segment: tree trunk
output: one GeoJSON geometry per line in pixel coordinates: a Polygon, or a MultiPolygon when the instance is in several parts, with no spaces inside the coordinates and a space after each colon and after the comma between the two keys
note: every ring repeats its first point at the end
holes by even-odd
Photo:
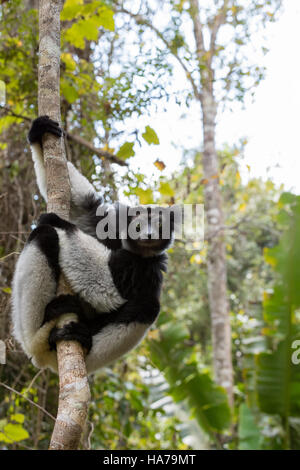
{"type": "Polygon", "coordinates": [[[224,226],[222,206],[222,199],[219,184],[219,171],[218,158],[215,145],[215,130],[216,106],[212,94],[207,91],[203,90],[201,103],[203,122],[203,164],[204,178],[207,182],[204,189],[204,197],[209,248],[208,253],[208,290],[211,320],[214,370],[217,383],[224,387],[227,391],[230,404],[233,405],[233,376],[231,346],[231,330],[228,306],[227,294],[226,249],[222,227],[224,226]]]}
{"type": "MultiPolygon", "coordinates": [[[[57,345],[57,354],[60,384],[59,393],[59,404],[57,417],[50,445],[50,449],[60,450],[77,449],[84,426],[87,414],[88,403],[90,395],[83,351],[81,345],[74,341],[60,341],[57,345]]],[[[39,115],[46,115],[61,123],[59,82],[60,72],[60,12],[62,5],[62,0],[39,0],[39,82],[38,93],[39,115]]],[[[43,140],[43,149],[47,178],[48,212],[54,212],[68,220],[70,205],[70,186],[66,162],[63,138],[59,139],[51,135],[46,135],[43,140]]],[[[60,319],[58,326],[62,326],[67,322],[74,319],[74,314],[69,314],[60,319]]],[[[62,279],[59,287],[60,292],[66,292],[67,288],[62,279]]]]}
{"type": "Polygon", "coordinates": [[[226,251],[223,228],[224,224],[222,206],[222,198],[219,183],[219,165],[215,142],[217,105],[214,99],[213,87],[214,81],[214,71],[212,63],[212,48],[215,44],[210,44],[210,51],[205,48],[204,39],[200,17],[198,0],[190,0],[190,12],[193,24],[201,87],[199,99],[201,106],[203,125],[203,166],[204,178],[206,182],[204,190],[204,199],[206,215],[208,245],[208,290],[211,321],[214,369],[216,381],[227,390],[230,405],[233,405],[233,375],[231,345],[231,330],[227,297],[226,251]]]}

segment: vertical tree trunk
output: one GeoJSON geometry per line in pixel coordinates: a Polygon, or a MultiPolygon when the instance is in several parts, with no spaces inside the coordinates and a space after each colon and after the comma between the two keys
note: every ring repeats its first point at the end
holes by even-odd
{"type": "Polygon", "coordinates": [[[215,145],[215,129],[216,105],[212,95],[203,89],[203,94],[201,102],[203,121],[203,165],[204,177],[207,182],[204,189],[204,197],[209,248],[208,253],[208,289],[211,320],[214,370],[217,383],[224,387],[227,391],[230,404],[233,405],[233,375],[231,345],[231,330],[227,297],[226,247],[225,248],[224,234],[222,228],[224,224],[223,217],[221,192],[219,185],[219,169],[218,158],[215,145]]]}
{"type": "Polygon", "coordinates": [[[207,219],[208,245],[208,290],[211,321],[214,368],[216,381],[228,391],[229,404],[233,405],[233,375],[231,345],[231,330],[227,297],[226,247],[224,241],[222,199],[219,183],[219,170],[218,157],[215,143],[217,106],[213,95],[214,72],[212,64],[212,51],[205,49],[204,40],[200,18],[198,0],[190,0],[191,17],[193,22],[195,40],[201,86],[200,100],[203,124],[203,169],[206,182],[204,192],[204,200],[207,219]]]}
{"type": "MultiPolygon", "coordinates": [[[[60,341],[57,345],[57,354],[60,384],[59,393],[59,404],[57,417],[50,445],[50,449],[60,450],[77,449],[86,419],[88,403],[90,395],[83,351],[81,345],[74,341],[60,341]]],[[[39,115],[49,115],[52,119],[61,122],[60,105],[60,90],[59,86],[60,68],[60,13],[62,5],[62,0],[39,0],[39,31],[40,35],[39,60],[39,89],[38,93],[39,115]]],[[[43,142],[43,148],[47,177],[48,212],[54,212],[64,218],[68,219],[70,206],[70,187],[65,155],[63,138],[59,139],[51,135],[45,135],[43,142]]],[[[60,320],[58,326],[63,326],[64,323],[75,319],[71,312],[60,320]]],[[[67,287],[61,282],[60,291],[66,291],[67,287]]]]}

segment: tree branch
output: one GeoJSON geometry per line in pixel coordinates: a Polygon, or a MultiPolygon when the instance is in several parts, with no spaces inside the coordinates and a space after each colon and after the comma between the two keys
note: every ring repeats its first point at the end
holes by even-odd
{"type": "Polygon", "coordinates": [[[0,382],[0,386],[1,386],[16,394],[21,397],[25,400],[32,404],[34,406],[41,410],[44,413],[53,420],[55,421],[55,419],[53,415],[51,414],[45,409],[36,403],[34,402],[23,394],[14,389],[6,384],[2,382],[0,382]]]}
{"type": "Polygon", "coordinates": [[[190,0],[190,3],[191,15],[194,20],[194,28],[196,45],[197,51],[196,49],[197,55],[198,57],[202,57],[200,56],[207,51],[205,51],[204,43],[204,39],[201,27],[199,8],[198,0],[190,0]]]}
{"type": "MultiPolygon", "coordinates": [[[[95,147],[89,142],[87,140],[80,136],[75,135],[69,132],[63,131],[68,139],[73,141],[87,148],[100,157],[108,160],[121,166],[128,166],[128,163],[115,155],[107,151],[95,147]]],[[[7,106],[0,105],[0,110],[2,110],[14,117],[31,122],[32,118],[16,113],[7,106]]]]}
{"type": "Polygon", "coordinates": [[[115,155],[109,152],[95,147],[89,142],[83,138],[83,137],[72,134],[68,132],[66,135],[69,140],[72,140],[77,143],[87,148],[100,157],[122,166],[128,166],[128,163],[115,155]]]}
{"type": "Polygon", "coordinates": [[[228,4],[229,2],[228,0],[224,0],[223,6],[219,12],[216,16],[213,23],[211,31],[210,44],[210,66],[211,66],[213,55],[214,57],[215,52],[216,40],[218,32],[220,28],[226,21],[228,4]]]}

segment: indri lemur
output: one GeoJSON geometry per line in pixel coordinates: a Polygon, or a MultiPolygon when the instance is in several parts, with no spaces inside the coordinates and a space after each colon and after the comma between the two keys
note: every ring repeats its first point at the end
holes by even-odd
{"type": "MultiPolygon", "coordinates": [[[[40,216],[37,227],[32,232],[18,260],[13,281],[12,309],[14,334],[26,353],[37,367],[48,367],[57,371],[56,342],[61,339],[79,341],[87,351],[86,362],[88,374],[120,357],[138,344],[159,314],[160,306],[159,300],[163,275],[167,262],[166,250],[172,242],[174,225],[171,218],[171,230],[168,238],[162,236],[162,218],[171,216],[169,208],[160,208],[157,224],[152,224],[152,216],[146,213],[147,223],[142,225],[146,230],[137,224],[138,237],[134,240],[131,236],[124,237],[124,227],[117,227],[117,238],[98,240],[95,228],[104,215],[97,216],[96,211],[100,207],[105,216],[115,216],[121,208],[119,203],[109,205],[104,203],[91,184],[68,161],[68,166],[71,188],[71,204],[70,223],[51,213],[40,216]],[[74,295],[56,295],[60,273],[66,277],[74,295]],[[78,314],[78,322],[73,321],[62,328],[57,328],[56,323],[59,316],[70,312],[78,314]],[[153,240],[153,233],[156,229],[156,235],[153,240]]],[[[48,132],[60,138],[62,132],[57,123],[43,115],[34,121],[28,135],[39,188],[43,197],[47,200],[46,179],[42,147],[42,136],[48,132]]],[[[128,217],[129,224],[135,217],[128,217]]]]}

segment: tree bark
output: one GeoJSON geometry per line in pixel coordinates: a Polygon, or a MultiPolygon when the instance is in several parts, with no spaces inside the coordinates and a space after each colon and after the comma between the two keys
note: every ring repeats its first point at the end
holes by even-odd
{"type": "Polygon", "coordinates": [[[201,85],[200,101],[203,125],[203,168],[204,178],[206,182],[204,190],[204,199],[208,237],[208,290],[211,319],[214,371],[217,383],[226,389],[230,405],[233,406],[233,375],[231,345],[231,329],[227,296],[226,248],[224,238],[224,225],[222,205],[222,197],[219,182],[219,164],[215,141],[217,107],[213,92],[214,72],[211,58],[205,49],[199,12],[198,0],[190,0],[191,16],[193,23],[201,85]],[[212,238],[209,234],[215,234],[212,238]]]}
{"type": "MultiPolygon", "coordinates": [[[[59,407],[50,445],[51,450],[62,450],[77,449],[86,419],[90,394],[83,351],[81,345],[74,341],[59,341],[57,345],[57,354],[59,374],[59,407]]],[[[60,13],[62,5],[62,0],[39,0],[39,80],[38,95],[39,115],[47,115],[61,124],[59,79],[60,77],[60,13]]],[[[54,212],[68,220],[70,205],[70,186],[66,162],[64,143],[62,138],[58,139],[51,135],[46,135],[43,140],[43,149],[47,178],[48,212],[54,212]]],[[[61,318],[58,324],[59,328],[69,321],[74,319],[74,315],[71,313],[61,318]]],[[[62,279],[59,290],[66,293],[67,288],[62,279]]]]}
{"type": "Polygon", "coordinates": [[[201,105],[203,121],[203,168],[204,178],[207,182],[204,189],[204,198],[206,217],[207,230],[208,234],[216,234],[208,240],[208,290],[211,320],[213,355],[215,377],[218,384],[219,384],[227,390],[229,402],[232,407],[233,403],[233,375],[231,345],[231,329],[227,296],[227,279],[226,256],[226,248],[224,238],[224,225],[222,205],[222,198],[219,183],[219,167],[217,153],[215,145],[215,129],[216,105],[212,95],[203,90],[203,96],[201,101],[201,105]]]}

